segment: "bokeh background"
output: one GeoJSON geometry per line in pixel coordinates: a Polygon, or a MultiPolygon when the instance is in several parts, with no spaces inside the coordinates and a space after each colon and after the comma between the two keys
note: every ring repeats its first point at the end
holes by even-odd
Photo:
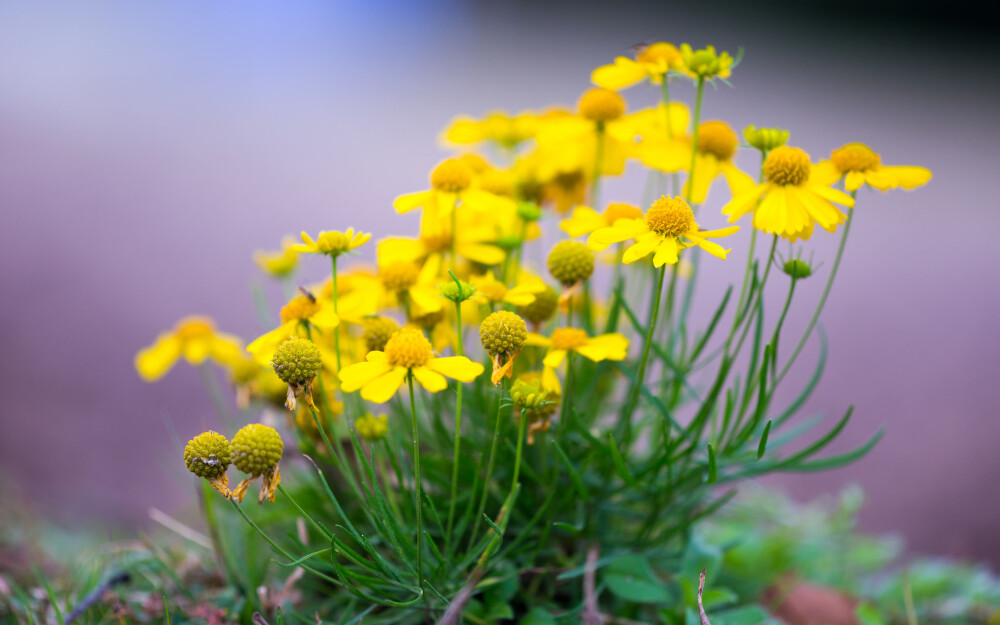
{"type": "MultiPolygon", "coordinates": [[[[831,348],[825,379],[807,407],[834,420],[853,402],[857,413],[837,448],[855,446],[884,425],[888,434],[868,457],[844,470],[770,480],[803,499],[859,482],[868,492],[862,527],[875,532],[899,532],[918,551],[988,560],[1000,569],[1000,453],[1000,403],[998,399],[1000,295],[997,82],[985,3],[745,3],[701,3],[215,2],[176,0],[169,2],[1,2],[0,26],[0,471],[22,496],[60,523],[100,523],[127,528],[147,524],[150,505],[172,512],[190,504],[194,490],[179,460],[182,441],[217,422],[196,370],[182,364],[156,385],[142,384],[132,366],[133,354],[181,317],[192,313],[211,314],[223,330],[251,338],[260,333],[248,285],[261,278],[250,258],[254,248],[275,248],[284,234],[352,226],[383,236],[416,232],[416,216],[395,217],[392,197],[425,187],[428,170],[446,154],[435,138],[454,115],[571,104],[588,85],[589,72],[637,43],[663,39],[747,52],[729,87],[707,90],[704,118],[790,128],[793,142],[819,157],[849,141],[866,141],[890,164],[924,164],[936,174],[930,185],[912,193],[863,193],[841,275],[823,317],[831,348]]],[[[713,266],[702,289],[701,310],[741,271],[748,232],[734,239],[732,262],[713,266]]],[[[643,180],[634,173],[606,186],[605,198],[638,202],[643,180]]],[[[789,328],[802,330],[821,280],[805,282],[789,328]]],[[[819,232],[806,248],[828,259],[835,238],[819,232]]],[[[626,92],[633,106],[652,103],[656,94],[638,86],[626,92]]],[[[306,258],[303,279],[320,278],[328,267],[306,258]]],[[[693,88],[678,85],[673,95],[691,101],[693,88]]],[[[270,289],[272,307],[280,306],[279,290],[270,289]]],[[[809,370],[813,345],[801,362],[809,370]]]]}

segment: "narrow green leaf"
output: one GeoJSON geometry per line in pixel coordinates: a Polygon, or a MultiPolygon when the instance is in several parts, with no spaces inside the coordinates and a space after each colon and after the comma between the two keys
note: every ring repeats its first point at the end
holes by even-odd
{"type": "Polygon", "coordinates": [[[656,576],[647,560],[641,556],[632,554],[621,557],[609,564],[601,578],[608,590],[623,600],[637,603],[660,604],[669,602],[672,598],[664,583],[656,576]]]}
{"type": "Polygon", "coordinates": [[[708,461],[708,470],[707,483],[711,484],[717,481],[718,475],[718,470],[717,461],[714,449],[711,443],[707,443],[708,461]]]}
{"type": "Polygon", "coordinates": [[[608,433],[610,452],[618,474],[629,486],[635,487],[639,486],[626,465],[614,438],[613,433],[608,433]]]}
{"type": "Polygon", "coordinates": [[[569,459],[557,441],[553,441],[553,446],[562,462],[566,468],[572,483],[580,496],[585,501],[590,501],[590,496],[588,490],[584,484],[581,476],[578,470],[569,459]]]}
{"type": "Polygon", "coordinates": [[[758,447],[757,452],[757,459],[760,460],[764,455],[766,450],[769,433],[771,427],[772,421],[768,420],[763,431],[758,447]]]}

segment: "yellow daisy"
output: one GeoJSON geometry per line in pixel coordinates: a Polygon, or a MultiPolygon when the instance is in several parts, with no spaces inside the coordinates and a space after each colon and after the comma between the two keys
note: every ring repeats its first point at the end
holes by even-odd
{"type": "Polygon", "coordinates": [[[632,239],[636,242],[626,250],[622,259],[627,265],[654,253],[653,263],[657,267],[677,263],[679,250],[696,245],[712,255],[725,259],[729,250],[706,239],[729,236],[739,230],[738,226],[708,231],[700,231],[690,206],[680,197],[668,198],[662,195],[646,212],[642,218],[618,219],[613,226],[594,231],[588,239],[588,248],[599,252],[616,243],[632,239]]]}
{"type": "Polygon", "coordinates": [[[340,372],[341,387],[344,392],[352,392],[360,389],[362,398],[377,403],[385,403],[396,393],[410,375],[429,392],[439,392],[447,387],[446,376],[466,383],[471,382],[484,371],[484,367],[463,356],[447,357],[435,357],[430,343],[422,333],[416,330],[404,328],[390,338],[384,351],[372,351],[367,356],[367,361],[349,366],[340,372]]]}
{"type": "Polygon", "coordinates": [[[781,146],[768,153],[763,166],[766,181],[734,197],[722,210],[723,214],[729,216],[729,222],[733,223],[748,212],[754,211],[753,224],[758,230],[782,236],[793,242],[799,239],[807,240],[811,235],[816,223],[829,232],[835,231],[837,226],[843,223],[846,217],[833,203],[852,208],[854,201],[849,195],[829,187],[830,181],[822,176],[816,176],[808,154],[799,148],[781,146]]]}
{"type": "Polygon", "coordinates": [[[430,177],[431,189],[398,196],[392,204],[398,213],[406,213],[420,206],[435,219],[449,218],[452,212],[461,200],[461,207],[476,211],[488,211],[494,209],[499,205],[512,202],[509,198],[500,197],[480,189],[472,188],[474,171],[464,160],[453,158],[441,162],[432,172],[430,177]]]}
{"type": "Polygon", "coordinates": [[[681,52],[672,44],[665,42],[657,42],[638,48],[635,60],[622,56],[616,57],[613,64],[601,66],[592,72],[591,80],[595,85],[608,89],[620,90],[636,84],[648,78],[651,83],[657,85],[662,84],[664,77],[670,69],[680,70],[683,64],[681,52]]]}
{"type": "Polygon", "coordinates": [[[536,333],[529,333],[526,341],[526,345],[549,348],[542,363],[547,367],[553,369],[560,367],[569,352],[577,353],[595,362],[606,360],[622,361],[626,357],[629,341],[626,337],[618,333],[612,333],[591,337],[582,329],[568,327],[555,329],[549,338],[536,333]]]}
{"type": "Polygon", "coordinates": [[[525,141],[533,137],[538,127],[538,114],[530,111],[525,111],[512,116],[504,111],[492,111],[480,120],[465,116],[453,120],[442,136],[442,141],[447,144],[456,145],[467,145],[487,141],[491,141],[506,149],[514,149],[525,141]]]}
{"type": "Polygon", "coordinates": [[[429,219],[423,221],[419,238],[396,237],[384,239],[378,243],[377,256],[380,265],[401,261],[422,263],[433,257],[439,263],[449,253],[453,245],[456,256],[487,266],[501,264],[506,256],[504,250],[494,244],[495,238],[493,229],[488,227],[476,227],[471,222],[467,225],[461,224],[456,228],[453,241],[450,227],[445,224],[428,223],[429,219]]]}
{"type": "Polygon", "coordinates": [[[254,253],[253,258],[256,264],[265,272],[276,277],[284,277],[289,275],[295,270],[298,260],[298,253],[293,249],[296,245],[292,237],[284,237],[282,241],[282,250],[273,252],[259,250],[254,253]]]}
{"type": "Polygon", "coordinates": [[[855,191],[866,183],[873,188],[883,191],[896,188],[911,189],[924,185],[931,179],[933,173],[927,168],[915,166],[886,166],[881,164],[881,157],[867,146],[860,143],[849,143],[831,153],[830,160],[821,162],[815,166],[815,177],[830,185],[844,177],[846,191],[855,191]]]}
{"type": "Polygon", "coordinates": [[[352,227],[343,232],[335,231],[322,231],[314,241],[306,232],[300,232],[303,243],[290,248],[296,252],[322,254],[333,256],[337,256],[355,249],[361,246],[371,238],[371,234],[356,232],[352,227]]]}
{"type": "Polygon", "coordinates": [[[509,288],[501,281],[495,278],[494,272],[490,271],[480,276],[473,276],[468,280],[475,288],[475,292],[470,299],[481,304],[509,304],[515,306],[527,306],[534,302],[537,294],[543,292],[546,287],[540,277],[526,273],[522,273],[514,287],[509,288]]]}
{"type": "Polygon", "coordinates": [[[154,381],[164,376],[173,366],[179,358],[183,358],[191,364],[198,365],[210,358],[221,365],[233,365],[241,360],[243,350],[241,340],[235,336],[216,332],[212,320],[206,317],[192,316],[180,320],[175,326],[173,331],[160,334],[152,345],[139,351],[135,356],[134,365],[140,376],[147,381],[154,381]]]}
{"type": "Polygon", "coordinates": [[[338,315],[334,313],[332,303],[316,297],[311,293],[303,289],[303,294],[292,299],[280,311],[281,325],[275,329],[259,337],[248,345],[246,349],[258,363],[268,364],[280,344],[290,336],[299,336],[304,338],[308,336],[307,328],[311,325],[323,332],[337,328],[340,322],[338,315]]]}
{"type": "Polygon", "coordinates": [[[634,219],[641,218],[642,212],[640,208],[624,203],[610,203],[602,214],[586,206],[579,206],[574,209],[571,217],[560,221],[560,228],[572,238],[583,236],[591,233],[599,229],[612,226],[619,219],[634,219]]]}

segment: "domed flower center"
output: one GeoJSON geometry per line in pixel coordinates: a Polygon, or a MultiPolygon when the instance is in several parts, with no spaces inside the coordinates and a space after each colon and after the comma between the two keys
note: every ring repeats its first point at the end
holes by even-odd
{"type": "Polygon", "coordinates": [[[637,53],[636,58],[638,62],[651,64],[659,66],[661,65],[665,68],[681,58],[680,52],[674,45],[664,42],[657,42],[647,46],[637,53]]]}
{"type": "Polygon", "coordinates": [[[655,201],[647,211],[645,215],[646,223],[652,231],[665,236],[678,237],[690,231],[696,227],[694,213],[686,201],[679,197],[668,198],[663,196],[655,201]]]}
{"type": "Polygon", "coordinates": [[[389,290],[397,292],[405,291],[415,285],[419,276],[419,269],[416,264],[408,261],[396,261],[398,262],[387,263],[379,268],[379,276],[384,286],[389,290]]]}
{"type": "Polygon", "coordinates": [[[714,155],[720,160],[729,160],[735,154],[739,141],[735,133],[725,122],[712,120],[699,124],[699,132],[697,150],[702,153],[714,155]]]}
{"type": "Polygon", "coordinates": [[[506,197],[513,197],[515,188],[515,180],[509,171],[489,169],[482,173],[479,182],[479,187],[483,190],[498,195],[506,197]]]}
{"type": "Polygon", "coordinates": [[[451,238],[450,233],[444,230],[440,230],[430,233],[421,233],[421,241],[426,250],[430,252],[443,252],[451,250],[451,238]]]}
{"type": "Polygon", "coordinates": [[[351,239],[343,232],[331,231],[321,232],[316,241],[318,250],[325,254],[339,254],[349,251],[351,239]]]}
{"type": "Polygon", "coordinates": [[[444,161],[440,164],[432,171],[430,179],[432,188],[438,191],[449,192],[459,192],[465,190],[470,186],[472,179],[472,171],[467,164],[458,159],[452,158],[444,161]]]}
{"type": "Polygon", "coordinates": [[[420,331],[410,328],[404,328],[393,335],[387,342],[385,346],[385,352],[388,364],[394,367],[414,368],[425,365],[433,356],[433,350],[431,344],[420,331]]]}
{"type": "Polygon", "coordinates": [[[573,350],[585,345],[589,338],[585,331],[577,328],[560,328],[553,331],[551,338],[552,349],[561,350],[573,350]]]}
{"type": "Polygon", "coordinates": [[[214,325],[205,319],[197,318],[190,318],[181,322],[176,329],[176,336],[183,341],[211,336],[214,332],[214,325]]]}
{"type": "Polygon", "coordinates": [[[319,304],[312,298],[303,295],[294,298],[282,308],[280,314],[282,323],[286,323],[293,320],[306,320],[315,314],[319,308],[319,304]]]}
{"type": "Polygon", "coordinates": [[[616,220],[621,219],[635,219],[643,217],[640,209],[631,205],[623,203],[610,203],[604,213],[605,221],[609,224],[613,225],[616,220]]]}
{"type": "Polygon", "coordinates": [[[368,351],[384,351],[388,340],[395,333],[399,330],[399,326],[393,319],[386,317],[373,317],[365,320],[365,329],[362,337],[365,342],[368,351]]]}
{"type": "Polygon", "coordinates": [[[831,156],[831,160],[841,173],[845,173],[853,171],[864,171],[878,167],[881,163],[880,156],[864,144],[856,143],[850,143],[832,152],[831,156]]]}
{"type": "Polygon", "coordinates": [[[593,88],[584,93],[579,102],[578,107],[580,115],[588,119],[599,122],[611,121],[620,117],[625,113],[626,105],[624,99],[614,91],[602,88],[593,88]]]}
{"type": "Polygon", "coordinates": [[[808,180],[811,168],[809,156],[806,152],[799,148],[786,146],[780,146],[769,153],[764,163],[764,172],[768,181],[779,185],[800,185],[808,180]]]}

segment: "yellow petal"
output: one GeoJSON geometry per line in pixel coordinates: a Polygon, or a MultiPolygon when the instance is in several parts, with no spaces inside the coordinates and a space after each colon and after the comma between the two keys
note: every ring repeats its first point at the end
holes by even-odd
{"type": "Polygon", "coordinates": [[[585,235],[607,226],[603,216],[587,206],[579,206],[574,209],[571,217],[560,221],[560,228],[572,238],[574,238],[585,235]]]}
{"type": "MultiPolygon", "coordinates": [[[[373,380],[389,372],[393,367],[386,362],[383,355],[382,359],[354,364],[344,368],[339,374],[339,378],[341,382],[341,387],[344,392],[353,392],[364,386],[373,380]]],[[[382,354],[382,352],[373,352],[369,354],[369,359],[374,353],[382,354]]]]}
{"type": "Polygon", "coordinates": [[[561,365],[567,354],[567,350],[557,349],[550,349],[544,358],[543,363],[546,367],[555,368],[559,367],[561,365]]]}
{"type": "Polygon", "coordinates": [[[678,261],[678,246],[675,239],[668,237],[663,239],[656,248],[656,252],[653,259],[653,263],[655,267],[659,267],[665,264],[676,264],[678,261]]]}
{"type": "Polygon", "coordinates": [[[749,190],[736,196],[722,208],[722,214],[729,216],[729,222],[732,223],[736,221],[746,213],[754,210],[757,200],[767,191],[771,185],[763,184],[756,186],[749,190]]]}
{"type": "Polygon", "coordinates": [[[227,365],[231,365],[245,358],[241,340],[236,337],[226,334],[217,333],[212,338],[209,345],[209,356],[217,362],[227,365]]]}
{"type": "Polygon", "coordinates": [[[730,161],[721,161],[719,164],[719,170],[725,178],[729,187],[731,195],[735,197],[751,190],[757,185],[752,177],[742,171],[730,161]]]}
{"type": "Polygon", "coordinates": [[[726,259],[727,253],[732,250],[723,248],[723,247],[713,242],[709,241],[697,236],[688,235],[688,238],[692,241],[699,247],[711,254],[724,260],[726,259]]]}
{"type": "Polygon", "coordinates": [[[136,354],[134,362],[136,370],[144,380],[149,381],[157,380],[167,373],[174,364],[180,355],[180,342],[174,335],[165,333],[159,336],[153,345],[142,350],[136,354]]]}
{"type": "Polygon", "coordinates": [[[433,194],[431,191],[423,191],[399,196],[393,200],[393,206],[398,213],[405,213],[411,211],[416,208],[423,206],[432,198],[433,194]]]}
{"type": "Polygon", "coordinates": [[[456,356],[452,357],[434,358],[425,365],[430,369],[445,376],[467,383],[474,381],[477,377],[483,373],[484,369],[483,365],[474,362],[463,356],[456,356]]]}
{"type": "Polygon", "coordinates": [[[375,403],[384,403],[391,399],[403,384],[407,374],[407,369],[403,367],[392,367],[388,371],[381,375],[372,379],[363,386],[361,390],[361,394],[362,398],[375,403]]]}
{"type": "Polygon", "coordinates": [[[910,189],[926,184],[932,177],[932,172],[926,168],[914,166],[884,166],[868,173],[867,178],[868,183],[875,188],[882,190],[899,187],[910,189]]]}
{"type": "Polygon", "coordinates": [[[413,368],[411,371],[415,379],[428,391],[434,393],[438,392],[447,388],[447,382],[444,376],[434,371],[427,366],[413,368]]]}
{"type": "Polygon", "coordinates": [[[690,204],[700,204],[704,202],[710,186],[712,182],[719,172],[719,160],[713,156],[698,153],[695,158],[695,166],[693,178],[689,179],[684,188],[684,195],[688,200],[690,204]]]}
{"type": "Polygon", "coordinates": [[[596,362],[607,359],[619,361],[624,359],[626,355],[629,342],[627,338],[620,334],[616,333],[601,335],[590,339],[586,345],[578,349],[577,352],[586,357],[596,362]]]}
{"type": "Polygon", "coordinates": [[[846,174],[845,181],[845,188],[849,191],[854,191],[860,188],[865,183],[865,176],[864,172],[858,171],[850,171],[846,174]]]}
{"type": "Polygon", "coordinates": [[[380,265],[385,265],[397,262],[416,262],[423,258],[427,252],[425,245],[420,240],[407,238],[390,238],[380,241],[377,247],[377,260],[380,265]]]}
{"type": "Polygon", "coordinates": [[[833,202],[848,207],[854,207],[854,199],[845,193],[822,185],[815,185],[810,183],[806,185],[806,188],[815,194],[833,202]]]}
{"type": "Polygon", "coordinates": [[[606,228],[602,228],[592,233],[588,238],[587,244],[588,248],[594,251],[602,251],[611,245],[631,239],[649,231],[648,227],[643,219],[619,219],[611,226],[606,228]]]}
{"type": "Polygon", "coordinates": [[[547,347],[551,345],[551,340],[537,333],[529,332],[524,345],[533,346],[547,347]]]}
{"type": "Polygon", "coordinates": [[[618,90],[631,86],[645,79],[648,75],[648,71],[644,65],[626,57],[619,56],[615,58],[614,63],[596,68],[592,73],[591,79],[594,84],[607,89],[618,90]]]}
{"type": "Polygon", "coordinates": [[[494,245],[475,243],[456,243],[456,251],[458,255],[467,259],[487,266],[500,264],[504,261],[506,254],[502,249],[494,245]]]}
{"type": "Polygon", "coordinates": [[[665,238],[656,232],[647,232],[637,238],[635,243],[625,251],[622,259],[624,264],[629,264],[646,257],[656,249],[665,238]]]}
{"type": "Polygon", "coordinates": [[[831,161],[827,160],[811,166],[810,173],[809,182],[825,186],[829,186],[840,180],[843,174],[831,161]]]}
{"type": "Polygon", "coordinates": [[[271,359],[280,343],[291,336],[297,335],[299,321],[294,319],[283,324],[274,330],[263,335],[252,342],[247,346],[246,351],[250,353],[257,362],[265,366],[269,365],[271,359]]]}

